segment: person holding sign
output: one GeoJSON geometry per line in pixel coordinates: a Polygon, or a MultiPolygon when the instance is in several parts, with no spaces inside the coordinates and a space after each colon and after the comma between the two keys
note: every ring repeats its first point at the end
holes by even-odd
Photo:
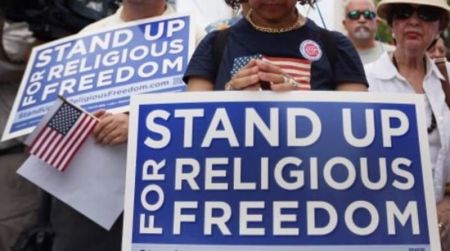
{"type": "MultiPolygon", "coordinates": [[[[120,250],[121,246],[122,222],[122,218],[119,218],[109,231],[105,230],[76,211],[59,200],[53,200],[51,211],[51,219],[55,232],[55,237],[52,250],[57,251],[93,251],[91,250],[100,251],[105,250],[109,251],[120,250]]],[[[121,7],[112,15],[89,25],[79,32],[85,34],[95,32],[117,25],[127,22],[148,18],[157,17],[175,14],[175,8],[164,0],[146,0],[142,1],[130,0],[123,0],[121,7]]],[[[100,109],[93,114],[100,119],[93,132],[96,139],[99,144],[120,144],[125,142],[128,137],[128,114],[123,113],[112,114],[100,109]]],[[[195,38],[199,41],[205,32],[203,27],[197,25],[195,38]]]]}
{"type": "Polygon", "coordinates": [[[245,1],[239,0],[226,0],[227,4],[236,8],[241,2],[248,2],[250,9],[245,17],[233,26],[225,31],[209,33],[200,44],[191,59],[183,80],[187,83],[189,91],[212,90],[251,90],[270,89],[275,91],[298,90],[336,90],[365,91],[367,85],[361,61],[352,43],[342,34],[325,30],[319,27],[312,21],[302,16],[296,8],[297,1],[301,4],[314,4],[316,0],[282,0],[278,1],[252,0],[245,1]]]}
{"type": "MultiPolygon", "coordinates": [[[[131,21],[154,17],[171,15],[176,13],[175,7],[164,0],[138,1],[128,0],[124,0],[122,6],[111,16],[89,25],[84,28],[80,33],[89,33],[108,28],[112,26],[131,21]]],[[[121,113],[115,114],[108,113],[104,110],[100,110],[94,113],[101,120],[94,130],[94,134],[97,140],[101,144],[120,144],[126,142],[128,135],[128,114],[121,113]]],[[[204,28],[196,23],[195,24],[195,37],[196,45],[204,37],[205,33],[204,28]]]]}
{"type": "Polygon", "coordinates": [[[377,7],[377,14],[391,26],[396,44],[396,49],[392,56],[385,54],[381,56],[379,60],[366,66],[366,71],[369,82],[369,91],[382,92],[416,93],[425,95],[426,101],[426,111],[431,161],[433,170],[435,195],[437,202],[439,226],[443,250],[449,250],[448,239],[450,228],[450,197],[445,196],[445,186],[449,179],[450,157],[450,135],[447,130],[450,126],[450,119],[449,102],[445,103],[450,97],[450,93],[446,91],[448,87],[448,78],[444,77],[448,71],[449,63],[443,64],[445,68],[442,72],[426,53],[428,49],[448,25],[449,21],[450,8],[445,0],[382,0],[377,7]]]}
{"type": "MultiPolygon", "coordinates": [[[[124,0],[122,6],[111,16],[85,27],[80,33],[88,33],[97,31],[100,29],[104,29],[112,25],[116,25],[127,22],[147,18],[169,15],[176,13],[174,6],[167,4],[165,0],[140,1],[124,0]]],[[[114,114],[108,113],[104,110],[99,110],[93,114],[101,120],[94,130],[94,134],[97,140],[101,144],[119,144],[123,143],[127,140],[128,128],[128,114],[122,113],[114,114]]],[[[196,32],[196,40],[198,41],[203,37],[204,32],[202,27],[197,27],[196,32]]]]}

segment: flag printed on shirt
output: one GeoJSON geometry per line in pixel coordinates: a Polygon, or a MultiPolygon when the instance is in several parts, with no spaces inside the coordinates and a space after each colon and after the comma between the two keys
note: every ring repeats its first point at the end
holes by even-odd
{"type": "Polygon", "coordinates": [[[60,171],[64,171],[67,167],[81,146],[90,134],[97,123],[97,119],[64,100],[56,111],[46,123],[46,124],[31,143],[30,148],[30,154],[34,155],[60,171]]]}
{"type": "Polygon", "coordinates": [[[233,66],[231,72],[231,76],[233,76],[253,59],[260,59],[276,65],[281,68],[283,72],[294,78],[299,84],[298,89],[301,90],[311,90],[311,83],[310,85],[311,77],[311,63],[309,60],[298,58],[272,57],[259,54],[254,55],[246,56],[235,58],[233,62],[233,66]]]}
{"type": "Polygon", "coordinates": [[[233,66],[231,72],[231,76],[233,76],[240,70],[250,62],[251,60],[256,59],[263,59],[263,56],[260,54],[255,54],[257,55],[253,55],[240,57],[235,58],[233,62],[233,66]]]}

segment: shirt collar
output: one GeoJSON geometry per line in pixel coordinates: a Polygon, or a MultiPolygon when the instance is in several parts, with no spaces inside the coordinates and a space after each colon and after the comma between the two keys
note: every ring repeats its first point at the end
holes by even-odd
{"type": "Polygon", "coordinates": [[[386,52],[385,52],[380,56],[381,57],[372,64],[374,65],[373,69],[378,69],[373,71],[374,76],[377,78],[385,80],[393,79],[398,73],[398,72],[391,59],[391,56],[386,52]]]}
{"type": "Polygon", "coordinates": [[[445,77],[444,77],[435,63],[432,59],[431,60],[427,54],[426,58],[427,72],[427,77],[430,73],[430,75],[434,75],[441,80],[444,80],[445,82],[445,77]]]}
{"type": "MultiPolygon", "coordinates": [[[[386,52],[380,56],[379,60],[375,61],[374,64],[374,69],[380,69],[375,71],[374,70],[374,74],[377,78],[385,80],[393,79],[393,78],[401,76],[393,63],[390,55],[386,52]]],[[[428,55],[426,55],[426,70],[427,68],[426,76],[433,75],[442,80],[444,80],[444,76],[441,73],[436,65],[433,60],[430,59],[428,55]]]]}
{"type": "MultiPolygon", "coordinates": [[[[161,16],[170,15],[176,13],[175,7],[174,5],[170,3],[166,3],[166,7],[165,10],[161,16]]],[[[114,15],[115,15],[123,22],[127,22],[123,20],[122,16],[123,6],[120,6],[116,11],[114,15]]]]}

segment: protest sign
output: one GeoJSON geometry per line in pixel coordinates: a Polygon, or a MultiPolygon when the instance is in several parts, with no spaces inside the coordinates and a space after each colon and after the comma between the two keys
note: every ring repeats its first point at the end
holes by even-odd
{"type": "Polygon", "coordinates": [[[439,250],[439,238],[426,131],[423,98],[417,95],[329,92],[247,92],[243,91],[146,95],[133,97],[131,106],[124,221],[123,250],[141,251],[248,250],[268,251],[281,250],[335,250],[342,251],[371,250],[439,250]]]}
{"type": "Polygon", "coordinates": [[[183,91],[185,86],[181,79],[193,50],[194,44],[194,33],[190,16],[182,15],[175,15],[148,19],[132,22],[93,34],[72,36],[37,47],[33,50],[12,110],[1,140],[5,140],[24,135],[31,132],[59,95],[90,112],[100,109],[107,109],[114,112],[121,112],[128,111],[130,95],[141,93],[179,91],[183,91]]]}
{"type": "Polygon", "coordinates": [[[125,184],[126,144],[114,145],[100,145],[96,143],[94,138],[91,135],[82,146],[77,154],[69,165],[66,171],[62,173],[37,157],[32,155],[24,162],[17,172],[22,176],[51,195],[85,216],[103,228],[109,230],[113,225],[123,211],[123,205],[125,184]]]}

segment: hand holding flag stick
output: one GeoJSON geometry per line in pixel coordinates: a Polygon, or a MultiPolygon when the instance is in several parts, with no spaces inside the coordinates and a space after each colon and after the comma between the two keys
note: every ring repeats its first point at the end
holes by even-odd
{"type": "Polygon", "coordinates": [[[104,145],[115,145],[122,144],[126,142],[128,138],[128,131],[129,115],[126,113],[120,113],[112,114],[103,110],[98,110],[92,114],[99,119],[99,123],[95,127],[93,134],[97,143],[104,145]]]}
{"type": "Polygon", "coordinates": [[[45,116],[35,130],[26,141],[31,142],[29,146],[29,152],[60,171],[64,171],[67,167],[82,145],[91,133],[98,122],[98,119],[60,96],[49,111],[49,116],[45,116]]]}

